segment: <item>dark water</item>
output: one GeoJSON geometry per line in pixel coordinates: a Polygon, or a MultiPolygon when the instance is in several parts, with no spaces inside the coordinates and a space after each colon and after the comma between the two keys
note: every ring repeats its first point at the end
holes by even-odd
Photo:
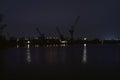
{"type": "Polygon", "coordinates": [[[120,51],[120,45],[116,44],[109,44],[101,45],[103,44],[92,45],[88,44],[87,46],[83,45],[78,45],[60,46],[42,46],[36,47],[30,46],[22,47],[16,48],[18,47],[12,48],[10,48],[1,52],[2,56],[2,63],[3,69],[2,67],[4,78],[7,76],[7,78],[16,78],[18,77],[22,79],[23,77],[30,78],[46,77],[50,78],[53,77],[68,77],[70,78],[74,76],[81,78],[81,77],[84,78],[87,76],[95,78],[93,77],[98,76],[115,76],[120,74],[120,51]]]}

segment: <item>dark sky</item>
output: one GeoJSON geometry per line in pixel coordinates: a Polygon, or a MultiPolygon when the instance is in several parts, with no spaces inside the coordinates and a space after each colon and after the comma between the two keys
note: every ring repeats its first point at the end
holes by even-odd
{"type": "Polygon", "coordinates": [[[75,29],[75,36],[76,38],[81,37],[84,32],[87,34],[85,36],[89,38],[96,38],[94,37],[101,38],[113,38],[118,36],[119,35],[120,37],[120,9],[119,0],[0,0],[0,14],[1,12],[4,16],[4,22],[8,25],[6,29],[5,28],[5,32],[9,32],[11,36],[19,36],[17,37],[26,36],[36,36],[38,35],[35,29],[36,27],[40,27],[39,28],[42,33],[45,33],[46,36],[58,36],[55,26],[56,27],[57,25],[63,34],[68,37],[70,36],[68,29],[69,31],[70,26],[74,23],[77,16],[80,16],[80,19],[75,29]]]}

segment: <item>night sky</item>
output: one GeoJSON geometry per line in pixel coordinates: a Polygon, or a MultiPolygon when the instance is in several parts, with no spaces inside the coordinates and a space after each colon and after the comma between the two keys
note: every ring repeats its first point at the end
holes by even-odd
{"type": "Polygon", "coordinates": [[[58,26],[61,31],[66,37],[70,37],[70,35],[69,30],[72,24],[74,24],[75,20],[77,16],[81,16],[80,17],[79,21],[75,28],[75,38],[82,37],[84,32],[85,33],[87,34],[83,35],[89,38],[118,38],[116,37],[120,36],[120,9],[119,0],[0,0],[0,13],[4,15],[4,23],[8,24],[7,25],[7,26],[4,33],[5,35],[7,31],[11,36],[19,37],[26,36],[38,36],[38,32],[37,34],[35,27],[39,27],[40,31],[46,35],[47,36],[58,36],[56,29],[56,26],[58,26]]]}

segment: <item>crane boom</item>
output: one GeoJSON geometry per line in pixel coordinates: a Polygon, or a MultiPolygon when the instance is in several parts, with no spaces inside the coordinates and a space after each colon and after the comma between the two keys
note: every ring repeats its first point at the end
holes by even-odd
{"type": "Polygon", "coordinates": [[[44,34],[41,33],[38,27],[37,26],[36,30],[41,38],[44,38],[45,37],[44,34]]]}
{"type": "Polygon", "coordinates": [[[74,26],[73,24],[74,28],[75,28],[79,20],[79,15],[76,20],[74,26]]]}
{"type": "Polygon", "coordinates": [[[41,34],[41,33],[38,27],[37,26],[36,30],[39,34],[40,36],[41,34]]]}

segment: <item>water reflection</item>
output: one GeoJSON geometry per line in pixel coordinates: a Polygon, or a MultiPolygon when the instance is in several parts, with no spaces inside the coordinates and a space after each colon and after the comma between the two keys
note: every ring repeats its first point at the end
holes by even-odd
{"type": "Polygon", "coordinates": [[[36,43],[35,48],[38,48],[40,46],[37,44],[36,43]]]}
{"type": "Polygon", "coordinates": [[[58,56],[57,53],[57,49],[52,47],[48,48],[44,51],[46,51],[45,54],[45,59],[47,64],[53,64],[57,63],[58,56]]]}
{"type": "Polygon", "coordinates": [[[17,48],[19,48],[19,45],[17,43],[17,48]]]}
{"type": "Polygon", "coordinates": [[[26,59],[29,64],[31,61],[30,50],[30,45],[28,43],[27,48],[27,50],[26,55],[27,53],[27,58],[26,59]]]}
{"type": "Polygon", "coordinates": [[[84,44],[83,55],[83,57],[82,62],[85,63],[87,62],[87,51],[86,44],[84,44]]]}
{"type": "Polygon", "coordinates": [[[61,46],[65,47],[67,45],[65,44],[61,44],[61,46]]]}
{"type": "Polygon", "coordinates": [[[62,57],[60,57],[63,64],[67,63],[66,62],[65,59],[66,61],[66,50],[65,49],[67,48],[62,47],[62,50],[60,50],[60,56],[62,57]]]}
{"type": "Polygon", "coordinates": [[[59,46],[64,47],[68,45],[64,44],[59,44],[61,45],[55,44],[48,44],[50,45],[46,45],[46,47],[58,47],[59,46]]]}
{"type": "Polygon", "coordinates": [[[19,43],[19,38],[17,38],[17,46],[15,47],[19,48],[18,41],[19,43]]]}

